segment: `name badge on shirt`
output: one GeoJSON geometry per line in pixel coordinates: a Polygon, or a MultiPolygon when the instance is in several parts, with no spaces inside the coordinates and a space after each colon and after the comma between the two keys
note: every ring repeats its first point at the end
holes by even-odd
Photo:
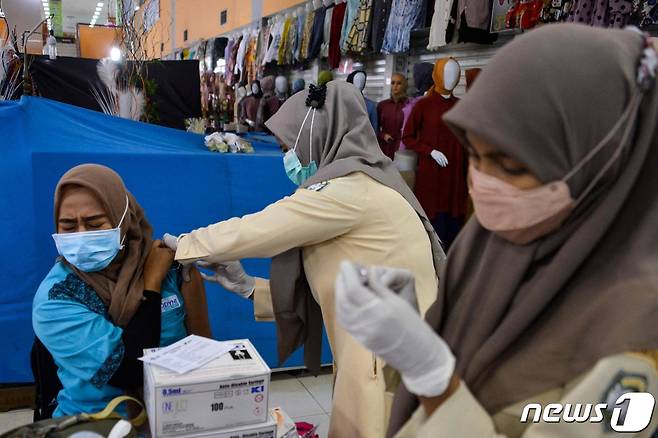
{"type": "Polygon", "coordinates": [[[329,183],[328,181],[323,181],[318,183],[310,185],[307,189],[311,191],[319,191],[326,187],[329,183]]]}
{"type": "Polygon", "coordinates": [[[172,295],[172,296],[165,298],[164,297],[161,301],[161,312],[164,313],[181,307],[181,305],[180,301],[176,295],[172,295]]]}

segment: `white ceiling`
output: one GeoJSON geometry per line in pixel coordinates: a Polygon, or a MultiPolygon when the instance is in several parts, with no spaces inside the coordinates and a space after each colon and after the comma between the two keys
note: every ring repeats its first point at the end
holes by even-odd
{"type": "MultiPolygon", "coordinates": [[[[112,4],[116,4],[116,0],[62,0],[62,8],[63,30],[65,34],[75,34],[77,23],[90,23],[95,12],[98,1],[103,1],[103,6],[96,24],[103,25],[107,23],[108,9],[112,4]]],[[[42,0],[0,0],[3,8],[12,27],[16,25],[18,33],[24,30],[33,28],[45,15],[42,0]]]]}
{"type": "MultiPolygon", "coordinates": [[[[95,12],[96,7],[99,0],[62,0],[62,6],[63,10],[62,14],[63,20],[63,27],[64,33],[75,33],[77,24],[82,23],[86,24],[90,23],[95,12]]],[[[103,25],[107,23],[109,0],[100,0],[104,3],[97,21],[96,24],[103,25]]]]}

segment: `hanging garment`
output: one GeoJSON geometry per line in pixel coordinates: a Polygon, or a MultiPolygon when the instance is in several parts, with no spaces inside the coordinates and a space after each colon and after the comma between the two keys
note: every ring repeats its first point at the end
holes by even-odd
{"type": "Polygon", "coordinates": [[[458,140],[442,120],[442,115],[455,105],[459,100],[453,96],[447,99],[436,93],[420,98],[414,106],[403,132],[403,140],[407,148],[418,153],[418,166],[416,176],[415,194],[431,221],[441,213],[448,213],[453,217],[459,218],[465,216],[467,201],[466,172],[466,156],[463,148],[458,140]],[[446,156],[448,161],[448,166],[444,168],[440,167],[430,154],[434,150],[438,150],[446,156]]]}
{"type": "Polygon", "coordinates": [[[289,41],[290,27],[292,22],[291,18],[286,18],[283,25],[283,28],[277,55],[277,64],[281,65],[285,64],[286,52],[288,49],[289,41]]]}
{"type": "Polygon", "coordinates": [[[326,8],[323,30],[323,41],[321,46],[320,55],[323,58],[327,58],[329,54],[329,47],[331,36],[331,25],[334,6],[332,5],[326,8]]]}
{"type": "Polygon", "coordinates": [[[374,53],[380,53],[382,46],[390,13],[392,2],[392,0],[373,0],[373,11],[371,37],[371,46],[374,53]]]}
{"type": "Polygon", "coordinates": [[[490,23],[492,2],[487,2],[479,0],[458,0],[458,14],[457,27],[460,28],[464,25],[470,28],[480,29],[488,32],[490,28],[490,23]]]}
{"type": "Polygon", "coordinates": [[[331,22],[331,37],[329,43],[329,48],[328,61],[331,69],[335,69],[339,67],[341,56],[340,44],[341,36],[341,29],[342,29],[346,12],[346,3],[335,4],[331,22]]]}
{"type": "Polygon", "coordinates": [[[268,24],[264,24],[262,28],[259,36],[257,54],[256,63],[258,67],[264,65],[264,60],[269,46],[271,26],[268,24]]]}
{"type": "Polygon", "coordinates": [[[245,67],[246,77],[242,81],[250,83],[257,79],[258,68],[256,64],[257,50],[257,44],[259,39],[258,32],[256,31],[250,36],[246,51],[245,58],[245,67]]]}
{"type": "Polygon", "coordinates": [[[454,0],[436,0],[434,4],[434,12],[433,14],[429,37],[429,43],[427,47],[428,50],[437,50],[447,44],[446,38],[446,34],[450,21],[452,6],[454,0]]]}
{"type": "Polygon", "coordinates": [[[249,39],[249,33],[244,32],[237,52],[236,61],[234,72],[237,76],[239,82],[243,80],[243,75],[245,67],[245,56],[248,43],[249,39]]]}
{"type": "Polygon", "coordinates": [[[632,1],[624,0],[613,0],[610,4],[608,11],[609,15],[609,20],[608,27],[622,29],[631,24],[631,20],[636,11],[634,9],[634,5],[632,1]]]}
{"type": "Polygon", "coordinates": [[[422,0],[393,0],[391,11],[382,48],[382,53],[390,54],[406,52],[409,50],[410,38],[410,33],[416,22],[423,4],[422,0]]]}
{"type": "Polygon", "coordinates": [[[346,11],[342,27],[341,34],[340,44],[341,52],[345,53],[347,50],[346,43],[348,35],[355,20],[358,12],[361,0],[346,0],[346,11]]]}
{"type": "Polygon", "coordinates": [[[346,51],[355,54],[361,54],[367,49],[369,41],[370,22],[372,17],[372,0],[360,0],[356,16],[348,33],[345,43],[346,51]]]}
{"type": "Polygon", "coordinates": [[[326,12],[325,6],[321,6],[320,8],[315,11],[314,21],[311,33],[311,37],[309,45],[308,54],[308,59],[314,59],[319,56],[323,41],[324,35],[324,23],[326,12]]]}
{"type": "Polygon", "coordinates": [[[301,55],[301,43],[303,38],[303,34],[306,20],[306,13],[301,13],[297,18],[296,26],[297,30],[297,35],[294,47],[293,57],[296,62],[300,62],[302,60],[301,55]]]}
{"type": "Polygon", "coordinates": [[[292,17],[288,37],[288,42],[286,50],[284,54],[284,64],[293,65],[295,61],[294,52],[296,44],[297,46],[298,36],[297,26],[298,20],[296,17],[292,17]]]}
{"type": "Polygon", "coordinates": [[[313,26],[315,18],[315,11],[310,11],[306,16],[302,38],[301,44],[300,55],[300,60],[307,60],[308,58],[310,42],[312,35],[313,26]]]}
{"type": "Polygon", "coordinates": [[[284,21],[280,21],[275,24],[271,33],[271,41],[266,58],[266,63],[273,62],[271,61],[278,62],[278,53],[281,42],[282,37],[284,28],[284,21]]]}
{"type": "MultiPolygon", "coordinates": [[[[465,14],[462,14],[462,18],[460,24],[458,34],[458,42],[463,43],[491,44],[497,40],[497,34],[492,34],[486,29],[471,27],[466,23],[465,14]]],[[[450,32],[446,33],[450,35],[450,32]]]]}
{"type": "Polygon", "coordinates": [[[241,35],[238,39],[232,41],[233,44],[229,43],[227,50],[231,49],[227,60],[226,69],[226,73],[227,83],[231,84],[231,85],[238,81],[235,80],[234,70],[236,63],[237,54],[242,37],[241,35]]]}

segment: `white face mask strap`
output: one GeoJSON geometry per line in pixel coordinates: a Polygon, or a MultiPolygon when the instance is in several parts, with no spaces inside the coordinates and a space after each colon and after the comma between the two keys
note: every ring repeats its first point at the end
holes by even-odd
{"type": "Polygon", "coordinates": [[[300,136],[306,121],[310,113],[312,108],[309,108],[304,119],[297,136],[293,149],[295,152],[300,136]]]}
{"type": "MultiPolygon", "coordinates": [[[[124,210],[123,214],[119,223],[117,227],[120,230],[121,225],[127,213],[129,206],[129,199],[126,193],[126,206],[124,210]]],[[[121,246],[122,249],[123,247],[123,243],[125,239],[127,233],[126,233],[121,240],[120,244],[121,246]]]]}
{"type": "Polygon", "coordinates": [[[309,164],[313,161],[312,150],[312,140],[314,120],[316,110],[314,107],[311,122],[310,132],[309,139],[309,143],[310,155],[309,164]]]}
{"type": "MultiPolygon", "coordinates": [[[[632,98],[627,108],[613,127],[603,139],[566,175],[563,179],[565,181],[571,178],[576,173],[600,151],[608,144],[610,140],[618,131],[624,122],[626,122],[635,112],[639,107],[639,102],[642,98],[642,94],[638,92],[632,98]]],[[[628,127],[624,134],[624,141],[628,134],[628,127]]],[[[623,140],[619,149],[623,148],[623,140]]]]}

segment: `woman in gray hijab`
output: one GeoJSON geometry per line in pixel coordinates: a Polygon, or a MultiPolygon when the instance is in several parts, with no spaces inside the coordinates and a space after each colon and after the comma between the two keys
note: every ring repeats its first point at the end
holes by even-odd
{"type": "Polygon", "coordinates": [[[470,152],[469,186],[476,212],[450,249],[437,299],[422,322],[394,292],[414,278],[402,271],[344,265],[337,283],[337,319],[349,332],[400,372],[404,384],[396,395],[389,434],[398,437],[605,437],[621,431],[635,432],[634,437],[650,437],[658,424],[651,414],[658,391],[658,150],[658,90],[655,79],[658,56],[649,39],[637,31],[596,29],[575,25],[549,25],[514,40],[495,55],[464,99],[443,117],[470,152]]]}
{"type": "Polygon", "coordinates": [[[273,315],[277,324],[280,363],[303,344],[306,366],[314,372],[319,369],[323,320],[334,357],[336,377],[334,391],[330,435],[337,437],[383,437],[386,432],[389,402],[382,361],[374,356],[334,323],[334,285],[340,262],[345,259],[371,264],[386,264],[410,270],[415,273],[418,309],[423,314],[436,298],[438,280],[436,274],[444,259],[440,243],[420,205],[390,160],[382,153],[370,124],[362,94],[350,83],[333,81],[322,87],[311,86],[309,90],[292,96],[266,124],[287,151],[282,160],[286,174],[300,187],[295,193],[254,214],[221,222],[192,231],[177,238],[166,236],[165,243],[177,249],[176,259],[184,263],[199,261],[216,273],[206,277],[243,296],[253,298],[257,319],[273,315]],[[249,277],[234,260],[255,257],[273,257],[269,281],[249,277]]]}

